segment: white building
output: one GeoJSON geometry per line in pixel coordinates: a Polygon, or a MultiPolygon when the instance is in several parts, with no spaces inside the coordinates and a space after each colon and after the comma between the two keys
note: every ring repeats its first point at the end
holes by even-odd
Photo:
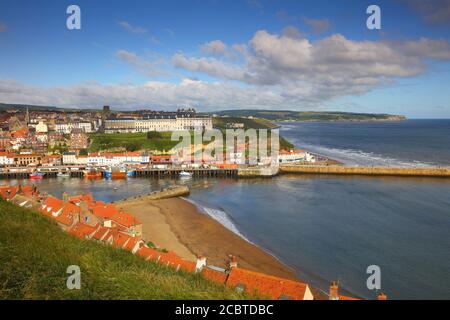
{"type": "Polygon", "coordinates": [[[67,123],[57,123],[55,127],[55,131],[65,134],[69,134],[71,133],[73,129],[80,129],[84,131],[85,133],[89,133],[93,132],[93,128],[91,123],[89,122],[71,122],[67,123]]]}
{"type": "Polygon", "coordinates": [[[13,165],[14,163],[14,155],[7,152],[0,152],[0,166],[4,166],[13,165]]]}
{"type": "Polygon", "coordinates": [[[72,152],[68,152],[63,154],[62,161],[64,165],[75,165],[77,161],[76,158],[76,153],[72,152]]]}
{"type": "Polygon", "coordinates": [[[40,122],[36,125],[35,130],[36,128],[36,133],[47,133],[48,131],[48,126],[42,121],[38,121],[40,122]]]}
{"type": "Polygon", "coordinates": [[[146,114],[139,118],[118,118],[105,120],[105,133],[125,133],[144,132],[155,131],[162,132],[186,130],[205,130],[213,128],[212,117],[198,114],[193,111],[188,112],[182,111],[180,112],[154,112],[146,114]]]}
{"type": "Polygon", "coordinates": [[[278,162],[281,163],[303,162],[309,162],[314,163],[315,161],[315,157],[309,153],[304,150],[288,150],[290,151],[281,150],[278,156],[278,162]]]}
{"type": "Polygon", "coordinates": [[[82,165],[88,165],[88,156],[80,156],[80,155],[75,157],[75,163],[73,164],[78,165],[84,166],[82,165]]]}
{"type": "Polygon", "coordinates": [[[148,164],[150,161],[150,157],[147,153],[133,152],[115,153],[111,153],[105,152],[107,153],[89,153],[87,163],[91,165],[102,166],[116,166],[127,163],[130,164],[148,164]]]}

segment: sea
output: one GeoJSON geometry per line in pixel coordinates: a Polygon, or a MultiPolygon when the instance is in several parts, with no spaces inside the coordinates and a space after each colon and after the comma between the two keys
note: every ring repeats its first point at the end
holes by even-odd
{"type": "MultiPolygon", "coordinates": [[[[294,269],[300,278],[326,292],[331,281],[336,280],[346,292],[365,299],[374,299],[380,291],[386,293],[389,299],[450,299],[450,179],[438,178],[341,176],[325,175],[283,175],[270,179],[225,179],[211,178],[199,179],[155,180],[144,178],[132,178],[125,180],[46,179],[26,183],[36,183],[39,188],[59,196],[63,190],[70,193],[92,192],[97,199],[111,201],[177,184],[185,184],[191,186],[191,194],[186,198],[200,207],[202,211],[248,241],[254,243],[294,269]],[[379,267],[380,290],[367,286],[371,266],[379,267]]],[[[450,166],[450,120],[408,120],[397,122],[300,122],[281,123],[281,134],[300,148],[338,160],[348,165],[399,166],[421,167],[432,166],[450,166]]]]}

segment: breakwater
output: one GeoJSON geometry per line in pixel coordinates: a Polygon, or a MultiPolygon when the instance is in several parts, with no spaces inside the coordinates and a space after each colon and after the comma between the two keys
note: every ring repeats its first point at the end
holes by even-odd
{"type": "Polygon", "coordinates": [[[432,168],[405,168],[383,167],[359,167],[337,166],[315,166],[293,165],[285,165],[280,167],[279,173],[317,174],[325,174],[348,175],[386,176],[401,176],[424,177],[443,177],[450,178],[450,167],[438,168],[440,167],[432,168]]]}
{"type": "Polygon", "coordinates": [[[189,195],[190,191],[190,189],[186,186],[173,186],[161,190],[142,195],[138,195],[130,198],[126,198],[116,202],[111,202],[114,203],[131,200],[135,200],[143,198],[145,198],[148,200],[158,200],[171,198],[185,196],[189,195]]]}
{"type": "Polygon", "coordinates": [[[238,169],[238,171],[237,176],[241,178],[262,177],[272,177],[278,174],[279,170],[280,169],[276,166],[272,166],[268,167],[256,167],[242,168],[238,169]]]}

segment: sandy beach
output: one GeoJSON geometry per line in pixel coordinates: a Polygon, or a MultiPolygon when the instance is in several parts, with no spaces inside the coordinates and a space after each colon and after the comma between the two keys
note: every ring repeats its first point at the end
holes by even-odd
{"type": "Polygon", "coordinates": [[[252,270],[290,279],[297,279],[294,272],[275,258],[258,247],[246,241],[206,215],[200,212],[196,206],[181,198],[176,198],[161,200],[148,200],[143,198],[116,202],[117,206],[137,217],[143,224],[143,236],[146,241],[150,241],[163,248],[175,252],[182,257],[193,261],[200,256],[208,257],[209,264],[225,267],[230,254],[235,255],[240,266],[252,270]]]}
{"type": "MultiPolygon", "coordinates": [[[[292,269],[271,255],[232,232],[215,220],[199,211],[195,205],[181,198],[175,198],[160,200],[150,200],[143,197],[114,202],[117,206],[137,217],[143,224],[143,238],[162,248],[175,252],[183,258],[193,261],[198,257],[204,256],[208,258],[208,264],[226,268],[229,254],[236,256],[239,266],[251,270],[293,280],[300,280],[292,269]]],[[[322,293],[314,288],[311,288],[316,299],[324,299],[325,297],[322,293]]]]}

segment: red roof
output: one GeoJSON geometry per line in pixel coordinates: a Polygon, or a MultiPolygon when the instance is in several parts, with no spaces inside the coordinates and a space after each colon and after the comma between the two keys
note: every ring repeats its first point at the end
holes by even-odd
{"type": "Polygon", "coordinates": [[[175,253],[171,252],[166,253],[162,252],[146,247],[142,247],[137,251],[137,255],[143,257],[147,260],[151,260],[177,269],[183,269],[187,271],[192,272],[196,270],[196,264],[193,262],[185,260],[177,256],[175,253]]]}
{"type": "Polygon", "coordinates": [[[92,238],[96,240],[103,241],[107,241],[112,235],[109,228],[101,226],[100,226],[96,232],[94,234],[92,238]]]}
{"type": "Polygon", "coordinates": [[[11,137],[16,138],[23,138],[27,137],[28,133],[28,129],[27,128],[23,128],[25,129],[22,129],[14,131],[11,132],[11,137]]]}
{"type": "Polygon", "coordinates": [[[119,212],[114,205],[110,204],[105,204],[107,205],[96,206],[92,208],[92,211],[95,216],[100,217],[106,219],[106,218],[110,219],[114,216],[118,214],[119,214],[119,212]]]}
{"type": "Polygon", "coordinates": [[[123,248],[126,250],[130,250],[129,251],[133,250],[133,249],[138,241],[142,240],[141,239],[137,237],[131,237],[128,242],[123,248]]]}
{"type": "Polygon", "coordinates": [[[360,299],[351,297],[339,295],[339,300],[362,300],[360,299]]]}
{"type": "Polygon", "coordinates": [[[111,217],[111,221],[112,220],[117,223],[126,227],[129,227],[140,224],[142,223],[138,220],[132,215],[127,213],[121,212],[118,213],[111,217]]]}
{"type": "Polygon", "coordinates": [[[279,153],[280,155],[284,155],[299,154],[305,153],[305,150],[299,149],[295,149],[297,150],[281,150],[279,153]]]}
{"type": "Polygon", "coordinates": [[[80,207],[77,206],[71,203],[67,203],[65,204],[64,204],[62,212],[56,217],[56,221],[68,226],[72,225],[75,220],[76,217],[80,211],[80,207]]]}
{"type": "Polygon", "coordinates": [[[21,186],[21,190],[24,195],[27,196],[32,196],[34,192],[34,187],[30,185],[23,185],[25,186],[21,186]]]}
{"type": "Polygon", "coordinates": [[[18,186],[0,186],[0,196],[5,200],[11,200],[17,194],[18,190],[18,186]]]}
{"type": "Polygon", "coordinates": [[[226,282],[228,275],[226,272],[222,272],[208,268],[209,267],[204,267],[202,270],[202,275],[207,279],[223,284],[226,282]]]}
{"type": "Polygon", "coordinates": [[[120,232],[119,232],[114,236],[113,246],[120,248],[123,248],[132,237],[124,233],[120,232]]]}
{"type": "Polygon", "coordinates": [[[88,236],[92,235],[97,229],[99,225],[93,226],[92,226],[79,222],[78,222],[67,232],[72,235],[82,239],[84,239],[88,236]]]}
{"type": "Polygon", "coordinates": [[[307,284],[295,281],[280,278],[256,272],[238,268],[233,268],[231,271],[226,284],[232,287],[241,287],[247,294],[256,294],[268,297],[275,300],[281,299],[300,300],[304,300],[306,291],[309,289],[307,284]]]}
{"type": "Polygon", "coordinates": [[[41,211],[45,212],[46,214],[51,213],[49,214],[55,213],[62,209],[64,202],[56,197],[50,196],[44,201],[43,207],[42,205],[41,211]]]}
{"type": "Polygon", "coordinates": [[[82,201],[93,202],[94,200],[93,195],[89,193],[90,194],[85,194],[77,195],[69,197],[69,202],[76,203],[78,203],[82,201]]]}

